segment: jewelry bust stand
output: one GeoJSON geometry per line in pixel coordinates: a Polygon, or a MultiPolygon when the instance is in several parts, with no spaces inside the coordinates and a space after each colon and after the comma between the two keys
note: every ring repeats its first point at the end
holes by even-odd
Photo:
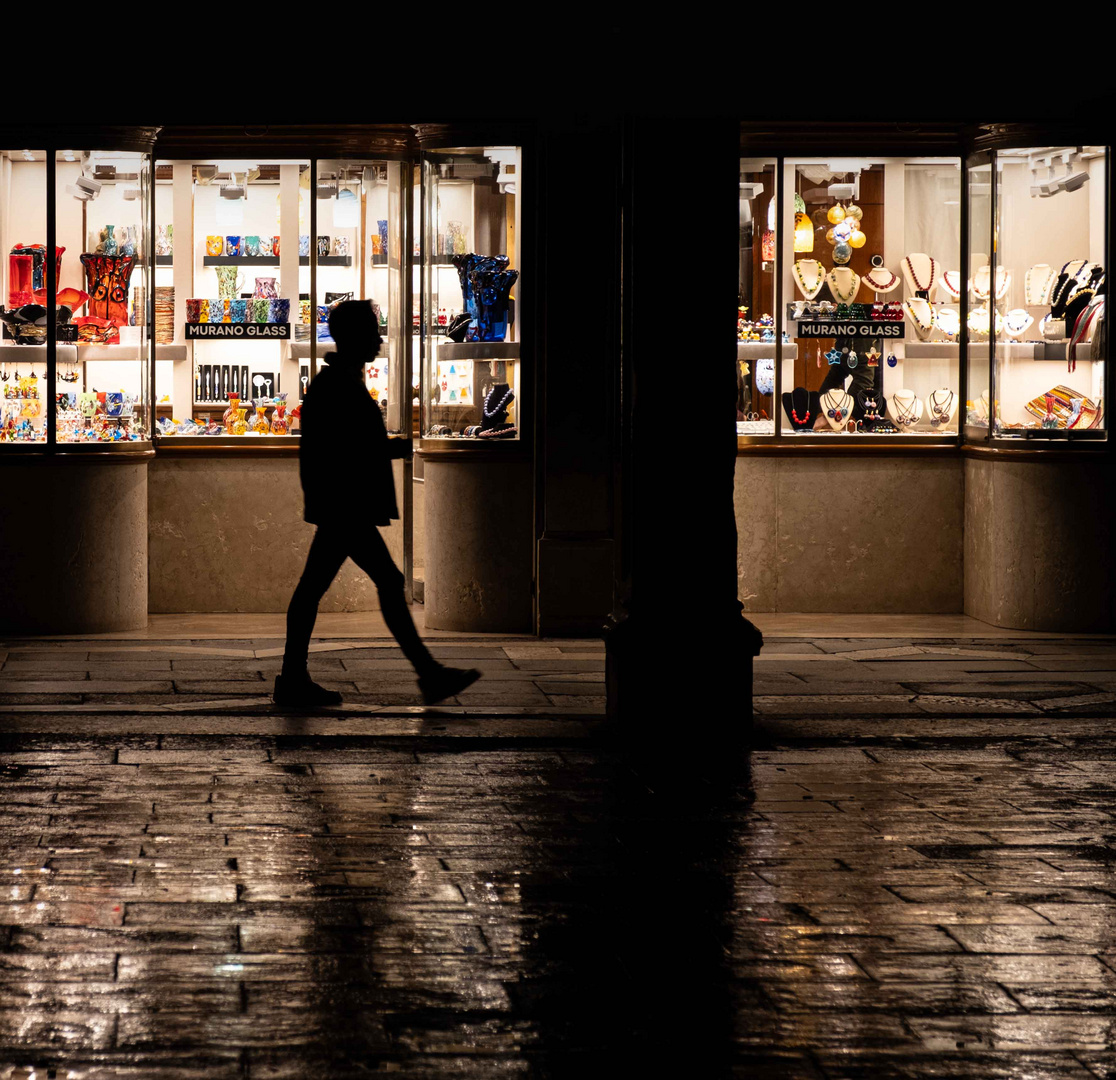
{"type": "Polygon", "coordinates": [[[1058,275],[1050,264],[1039,263],[1032,266],[1026,271],[1024,281],[1024,294],[1025,304],[1029,306],[1044,306],[1050,304],[1050,295],[1058,275]]]}
{"type": "Polygon", "coordinates": [[[807,431],[812,429],[819,413],[819,393],[807,390],[803,387],[796,387],[793,391],[782,395],[783,409],[793,431],[807,431]]]}
{"type": "Polygon", "coordinates": [[[926,400],[926,407],[929,412],[931,426],[935,428],[947,427],[951,424],[957,408],[958,398],[954,392],[947,387],[936,390],[930,394],[926,400]]]}
{"type": "MultiPolygon", "coordinates": [[[[972,291],[975,297],[982,302],[988,300],[992,290],[991,273],[991,267],[986,265],[977,269],[972,280],[972,291]]],[[[1010,286],[1012,276],[1002,267],[997,267],[995,283],[995,299],[999,300],[1004,296],[1010,286]]]]}
{"type": "Polygon", "coordinates": [[[915,427],[921,421],[924,411],[923,402],[911,391],[907,389],[901,389],[893,393],[887,404],[889,414],[901,431],[915,427]]]}
{"type": "Polygon", "coordinates": [[[806,300],[813,300],[820,292],[826,281],[826,272],[824,266],[817,260],[803,260],[795,261],[793,274],[797,288],[806,300]]]}
{"type": "Polygon", "coordinates": [[[914,328],[919,339],[924,341],[929,339],[935,326],[935,313],[932,304],[927,300],[920,297],[911,297],[902,302],[903,309],[907,319],[914,328]]]}
{"type": "Polygon", "coordinates": [[[901,282],[901,278],[886,268],[881,255],[876,254],[871,257],[872,269],[861,279],[863,284],[868,285],[876,294],[876,303],[880,302],[879,297],[895,290],[901,282]]]}
{"type": "Polygon", "coordinates": [[[860,287],[861,277],[849,267],[835,267],[826,275],[825,280],[834,299],[841,303],[850,303],[854,301],[860,287]]]}
{"type": "Polygon", "coordinates": [[[1007,336],[1015,340],[1021,339],[1029,327],[1033,324],[1034,320],[1028,311],[1022,308],[1017,308],[1009,311],[1003,316],[1003,329],[1007,336]]]}
{"type": "MultiPolygon", "coordinates": [[[[956,299],[960,299],[962,292],[962,285],[966,283],[962,281],[959,270],[946,271],[939,277],[939,283],[952,298],[956,299]]],[[[971,281],[967,286],[971,290],[971,281]]]]}
{"type": "Polygon", "coordinates": [[[835,431],[844,431],[853,409],[854,399],[842,389],[836,388],[823,394],[820,399],[820,410],[831,428],[835,431]]]}
{"type": "Polygon", "coordinates": [[[937,287],[937,263],[931,256],[923,253],[911,253],[904,258],[901,268],[908,291],[912,296],[922,298],[930,302],[934,300],[937,287]]]}

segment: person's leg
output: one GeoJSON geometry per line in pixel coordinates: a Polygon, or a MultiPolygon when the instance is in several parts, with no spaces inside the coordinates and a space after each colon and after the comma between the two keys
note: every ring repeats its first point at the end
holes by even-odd
{"type": "Polygon", "coordinates": [[[307,678],[308,649],[320,602],[347,557],[345,545],[341,539],[329,531],[319,527],[311,544],[305,568],[292,596],[287,613],[287,633],[282,672],[284,676],[299,679],[307,678]]]}
{"type": "Polygon", "coordinates": [[[407,658],[411,662],[420,678],[440,667],[420,638],[405,600],[403,575],[395,565],[379,531],[371,528],[367,534],[354,539],[348,550],[349,557],[376,583],[383,619],[407,658]]]}

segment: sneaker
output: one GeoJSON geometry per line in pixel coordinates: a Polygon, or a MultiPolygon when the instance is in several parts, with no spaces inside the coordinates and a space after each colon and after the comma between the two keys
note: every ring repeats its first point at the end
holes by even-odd
{"type": "Polygon", "coordinates": [[[457,694],[481,678],[481,671],[474,669],[459,669],[439,665],[428,674],[419,678],[418,683],[425,704],[431,705],[457,694]]]}
{"type": "Polygon", "coordinates": [[[280,674],[276,676],[273,700],[278,705],[305,707],[339,705],[343,698],[339,692],[329,690],[312,681],[308,674],[302,677],[286,676],[280,674]]]}

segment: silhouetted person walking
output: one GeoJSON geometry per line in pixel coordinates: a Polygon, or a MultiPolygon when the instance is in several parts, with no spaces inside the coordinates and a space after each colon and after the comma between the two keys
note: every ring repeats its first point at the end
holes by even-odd
{"type": "Polygon", "coordinates": [[[300,477],[305,499],[305,520],[318,526],[304,569],[287,611],[287,636],[282,672],[276,679],[274,697],[277,704],[302,706],[340,704],[342,696],[311,681],[307,668],[308,650],[319,603],[348,556],[376,583],[384,620],[417,673],[424,701],[429,705],[461,691],[480,677],[480,671],[444,667],[431,656],[418,635],[404,597],[404,580],[377,529],[398,516],[390,458],[405,456],[409,444],[388,439],[380,409],[370,396],[363,380],[363,365],[378,354],[382,341],[373,309],[368,301],[345,301],[332,310],[328,325],[338,351],[324,355],[326,366],[306,389],[301,411],[300,477]]]}

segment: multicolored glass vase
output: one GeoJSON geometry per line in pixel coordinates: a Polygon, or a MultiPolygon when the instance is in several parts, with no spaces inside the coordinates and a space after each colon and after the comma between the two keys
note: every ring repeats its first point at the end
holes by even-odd
{"type": "Polygon", "coordinates": [[[266,413],[268,402],[261,403],[257,401],[255,404],[256,411],[249,429],[254,433],[263,434],[268,434],[270,430],[270,425],[266,413]]]}
{"type": "Polygon", "coordinates": [[[275,409],[271,421],[270,429],[272,434],[277,435],[285,435],[289,433],[289,422],[286,416],[286,393],[275,396],[276,400],[275,409]]]}
{"type": "Polygon", "coordinates": [[[236,435],[245,435],[248,431],[248,425],[245,419],[247,408],[242,406],[237,409],[237,415],[230,428],[225,428],[236,435]]]}
{"type": "Polygon", "coordinates": [[[129,281],[136,262],[135,256],[82,253],[81,258],[86,274],[87,289],[90,295],[88,311],[89,315],[109,320],[117,326],[129,325],[128,304],[129,281]]]}
{"type": "Polygon", "coordinates": [[[238,415],[242,412],[239,405],[240,399],[240,394],[236,392],[231,392],[228,394],[229,406],[224,413],[222,419],[222,424],[227,431],[231,429],[236,420],[238,415]]]}
{"type": "Polygon", "coordinates": [[[470,317],[471,325],[465,340],[475,340],[475,327],[478,312],[472,279],[473,274],[479,272],[502,272],[507,269],[509,258],[505,254],[491,257],[482,256],[472,253],[451,255],[451,260],[458,273],[465,311],[470,317]]]}

